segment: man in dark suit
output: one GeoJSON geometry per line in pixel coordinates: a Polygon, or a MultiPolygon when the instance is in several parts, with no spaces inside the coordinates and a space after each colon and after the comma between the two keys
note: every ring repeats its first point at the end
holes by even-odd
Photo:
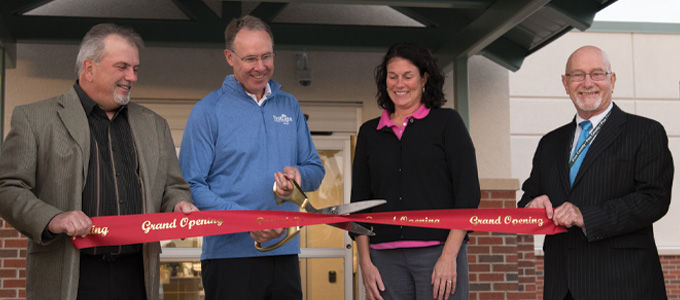
{"type": "Polygon", "coordinates": [[[546,237],[544,244],[545,277],[544,300],[586,299],[666,299],[664,280],[653,234],[653,223],[665,215],[669,208],[674,170],[666,133],[662,125],[653,120],[623,112],[611,101],[617,75],[612,72],[608,56],[596,46],[585,46],[575,51],[568,59],[562,82],[577,111],[575,118],[569,123],[549,133],[542,138],[535,153],[531,175],[522,186],[524,192],[518,207],[545,208],[547,216],[557,224],[569,228],[568,232],[546,237]]]}
{"type": "Polygon", "coordinates": [[[99,216],[181,211],[187,214],[198,209],[191,202],[189,184],[182,178],[168,125],[165,119],[141,106],[128,102],[132,88],[136,82],[139,63],[138,51],[143,41],[133,30],[112,24],[100,24],[93,27],[83,39],[76,64],[79,79],[67,93],[53,98],[17,107],[12,116],[11,128],[0,153],[0,216],[28,238],[26,274],[26,299],[148,299],[159,299],[159,243],[100,247],[78,250],[71,244],[70,237],[87,235],[93,225],[90,217],[99,216]]]}

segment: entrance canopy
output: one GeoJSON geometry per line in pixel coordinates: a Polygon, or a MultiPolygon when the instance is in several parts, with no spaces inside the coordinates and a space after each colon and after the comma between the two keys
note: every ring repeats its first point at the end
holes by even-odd
{"type": "Polygon", "coordinates": [[[111,22],[132,27],[139,32],[148,46],[179,46],[224,47],[223,31],[230,20],[245,14],[257,16],[270,24],[275,37],[275,47],[279,49],[314,49],[356,51],[383,51],[396,41],[412,41],[426,46],[437,55],[455,60],[468,58],[476,54],[480,54],[512,71],[518,70],[526,56],[536,51],[573,28],[584,30],[591,26],[596,13],[617,0],[364,0],[298,0],[261,2],[251,1],[207,0],[13,0],[0,2],[0,44],[7,54],[7,68],[15,65],[16,43],[78,43],[89,29],[97,23],[111,22]]]}

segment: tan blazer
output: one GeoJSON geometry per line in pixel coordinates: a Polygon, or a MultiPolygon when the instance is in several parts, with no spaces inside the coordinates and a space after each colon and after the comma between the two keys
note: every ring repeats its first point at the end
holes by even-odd
{"type": "MultiPolygon", "coordinates": [[[[27,299],[76,299],[79,279],[79,251],[73,247],[67,236],[63,235],[48,241],[42,239],[42,232],[54,216],[64,211],[81,210],[82,198],[90,152],[90,134],[88,121],[75,89],[71,88],[66,94],[35,103],[16,107],[12,115],[11,128],[0,153],[0,216],[28,238],[26,276],[27,299]]],[[[180,171],[173,142],[166,120],[144,107],[132,103],[128,105],[130,125],[139,160],[139,170],[143,189],[145,213],[171,212],[178,201],[190,201],[190,190],[180,171]]],[[[160,243],[146,243],[143,248],[144,256],[145,280],[148,299],[158,299],[159,285],[159,263],[160,243]]]]}

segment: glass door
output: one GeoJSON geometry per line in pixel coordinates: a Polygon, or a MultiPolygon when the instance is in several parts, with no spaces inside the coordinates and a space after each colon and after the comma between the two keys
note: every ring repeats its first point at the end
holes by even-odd
{"type": "MultiPolygon", "coordinates": [[[[303,293],[305,300],[323,299],[334,300],[353,299],[353,275],[352,242],[345,231],[328,225],[305,226],[300,233],[301,252],[300,261],[303,293]]],[[[307,194],[312,205],[318,208],[341,204],[349,202],[351,178],[351,144],[349,135],[333,135],[331,136],[313,136],[314,143],[326,170],[326,174],[320,188],[316,191],[307,194]]]]}

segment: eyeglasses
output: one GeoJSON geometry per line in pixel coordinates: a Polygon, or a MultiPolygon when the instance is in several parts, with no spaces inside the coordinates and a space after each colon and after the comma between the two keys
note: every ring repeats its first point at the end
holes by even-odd
{"type": "Polygon", "coordinates": [[[246,64],[251,66],[254,65],[260,60],[265,64],[269,64],[273,62],[275,54],[275,53],[272,52],[266,53],[260,56],[253,55],[242,57],[238,56],[233,50],[230,50],[232,54],[233,54],[246,64]]]}
{"type": "Polygon", "coordinates": [[[574,73],[570,74],[568,73],[564,76],[568,76],[572,82],[581,82],[585,80],[586,76],[587,75],[589,75],[592,80],[595,81],[602,81],[606,79],[608,74],[609,75],[613,73],[611,72],[607,72],[597,71],[588,74],[581,72],[574,73]]]}

